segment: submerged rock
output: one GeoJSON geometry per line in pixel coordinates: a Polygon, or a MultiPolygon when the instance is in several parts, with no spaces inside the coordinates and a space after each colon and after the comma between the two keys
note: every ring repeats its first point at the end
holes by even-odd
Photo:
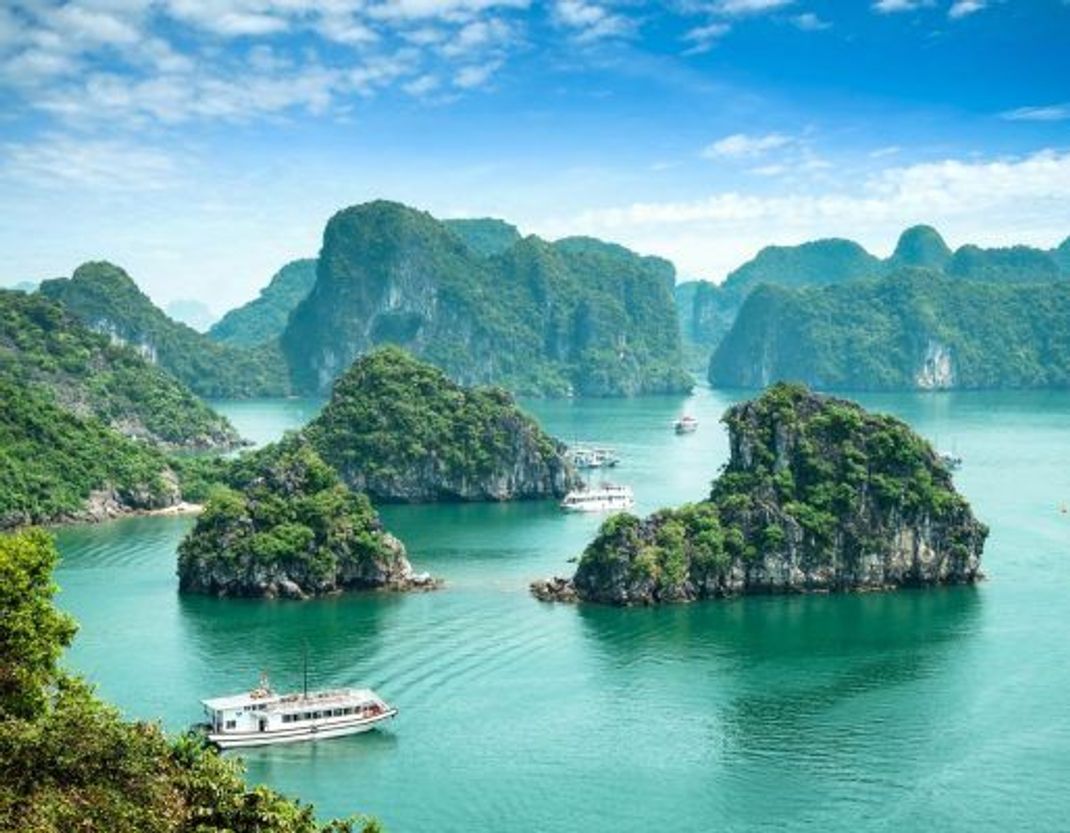
{"type": "Polygon", "coordinates": [[[954,489],[948,469],[927,442],[894,417],[872,414],[848,401],[812,394],[802,386],[777,384],[756,399],[730,408],[723,419],[730,431],[731,457],[707,501],[660,511],[642,520],[626,513],[610,517],[584,553],[573,579],[536,582],[531,591],[542,600],[571,601],[577,599],[623,605],[662,603],[752,593],[784,593],[890,589],[905,586],[969,583],[981,578],[980,559],[988,529],[974,517],[967,502],[954,489]]]}
{"type": "Polygon", "coordinates": [[[367,497],[349,490],[303,438],[297,435],[240,459],[231,478],[232,488],[222,488],[212,495],[195,526],[179,547],[178,573],[181,591],[227,596],[304,598],[347,590],[370,589],[401,590],[436,588],[440,583],[426,574],[415,574],[401,542],[383,528],[367,497]]]}

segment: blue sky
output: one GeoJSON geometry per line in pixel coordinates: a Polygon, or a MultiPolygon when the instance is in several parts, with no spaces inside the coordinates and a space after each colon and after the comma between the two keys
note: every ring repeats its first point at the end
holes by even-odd
{"type": "Polygon", "coordinates": [[[832,236],[853,237],[883,255],[908,223],[933,222],[953,243],[1054,245],[1070,233],[1070,3],[1063,0],[700,0],[318,0],[7,0],[0,7],[0,239],[5,254],[0,283],[67,274],[83,259],[107,258],[124,265],[157,301],[200,296],[219,312],[254,295],[282,262],[316,253],[324,221],[340,207],[378,197],[398,199],[442,216],[494,215],[546,236],[589,233],[672,258],[683,276],[717,280],[764,245],[832,236]]]}

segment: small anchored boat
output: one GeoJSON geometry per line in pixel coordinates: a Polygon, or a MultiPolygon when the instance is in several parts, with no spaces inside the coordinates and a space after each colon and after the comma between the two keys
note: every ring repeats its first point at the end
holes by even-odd
{"type": "Polygon", "coordinates": [[[399,712],[370,689],[347,688],[310,692],[297,693],[282,695],[272,691],[265,674],[256,688],[248,693],[202,700],[208,722],[202,725],[210,742],[223,749],[258,746],[337,737],[364,732],[395,716],[399,712]]]}
{"type": "Polygon", "coordinates": [[[630,509],[634,506],[634,496],[631,488],[627,486],[608,484],[603,484],[597,487],[573,490],[566,495],[560,505],[563,510],[575,512],[593,512],[622,511],[630,509]]]}
{"type": "Polygon", "coordinates": [[[674,429],[677,434],[681,434],[692,433],[696,431],[698,427],[698,420],[690,415],[685,415],[674,421],[674,429]]]}

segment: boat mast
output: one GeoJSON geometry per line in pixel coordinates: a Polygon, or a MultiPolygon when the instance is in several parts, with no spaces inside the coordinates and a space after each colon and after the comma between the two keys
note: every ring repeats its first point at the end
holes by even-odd
{"type": "Polygon", "coordinates": [[[303,699],[307,699],[308,693],[308,655],[307,640],[304,645],[303,656],[303,699]]]}

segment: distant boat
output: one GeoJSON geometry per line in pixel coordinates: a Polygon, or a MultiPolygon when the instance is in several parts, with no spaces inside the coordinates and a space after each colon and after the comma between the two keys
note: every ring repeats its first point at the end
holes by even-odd
{"type": "Polygon", "coordinates": [[[692,433],[696,431],[698,427],[698,423],[697,419],[689,415],[685,415],[674,421],[674,429],[677,434],[681,434],[692,433]]]}
{"type": "Polygon", "coordinates": [[[963,462],[962,458],[952,453],[940,451],[938,455],[941,460],[948,469],[952,471],[956,470],[961,467],[963,462]]]}
{"type": "Polygon", "coordinates": [[[604,484],[594,488],[573,490],[566,495],[560,505],[563,510],[574,512],[599,512],[628,510],[634,506],[634,496],[631,487],[611,484],[604,484]]]}
{"type": "Polygon", "coordinates": [[[578,469],[594,469],[615,467],[619,463],[620,459],[611,448],[604,447],[580,445],[576,445],[569,448],[567,455],[570,462],[578,469]]]}
{"type": "Polygon", "coordinates": [[[248,693],[202,700],[208,723],[202,725],[210,742],[223,749],[266,745],[338,737],[367,731],[384,721],[393,718],[399,712],[370,689],[355,689],[349,688],[311,692],[298,693],[282,695],[274,693],[264,675],[256,688],[248,693]]]}

